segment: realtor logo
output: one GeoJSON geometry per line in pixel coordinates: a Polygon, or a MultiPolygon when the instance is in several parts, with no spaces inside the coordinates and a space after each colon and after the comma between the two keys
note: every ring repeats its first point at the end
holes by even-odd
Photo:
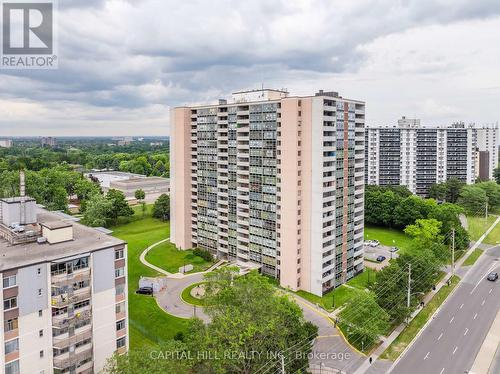
{"type": "Polygon", "coordinates": [[[52,69],[57,68],[57,56],[54,52],[55,48],[54,37],[54,5],[52,1],[29,2],[31,3],[21,2],[10,1],[2,3],[2,47],[1,64],[0,68],[13,69],[52,69]]]}

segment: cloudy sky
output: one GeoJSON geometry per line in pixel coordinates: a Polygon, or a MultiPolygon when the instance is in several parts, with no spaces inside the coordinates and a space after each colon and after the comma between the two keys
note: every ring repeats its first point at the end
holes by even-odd
{"type": "Polygon", "coordinates": [[[57,18],[59,54],[59,69],[30,71],[0,70],[0,136],[35,135],[167,135],[169,131],[169,107],[178,105],[213,101],[236,90],[264,86],[272,88],[286,88],[293,94],[312,94],[319,89],[338,91],[342,96],[367,101],[367,123],[393,123],[402,115],[419,117],[426,123],[446,123],[457,120],[480,123],[497,122],[500,115],[500,1],[495,0],[210,0],[60,0],[57,18]]]}

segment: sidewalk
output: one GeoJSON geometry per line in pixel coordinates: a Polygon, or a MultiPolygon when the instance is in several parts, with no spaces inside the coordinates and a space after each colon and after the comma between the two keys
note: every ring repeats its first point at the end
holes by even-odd
{"type": "Polygon", "coordinates": [[[476,357],[473,365],[471,369],[470,374],[494,374],[495,358],[498,353],[500,346],[500,310],[497,314],[495,319],[476,357]]]}

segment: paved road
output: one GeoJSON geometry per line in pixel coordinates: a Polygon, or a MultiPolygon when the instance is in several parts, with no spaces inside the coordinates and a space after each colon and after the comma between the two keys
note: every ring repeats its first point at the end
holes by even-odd
{"type": "Polygon", "coordinates": [[[494,283],[486,280],[486,274],[493,270],[500,271],[500,247],[496,246],[486,251],[469,271],[456,290],[415,343],[393,369],[391,374],[456,374],[465,373],[469,371],[487,333],[500,307],[500,280],[494,283]]]}

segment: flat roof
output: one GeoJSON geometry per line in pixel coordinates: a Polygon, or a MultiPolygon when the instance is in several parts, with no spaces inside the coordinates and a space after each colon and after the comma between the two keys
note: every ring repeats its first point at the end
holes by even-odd
{"type": "Polygon", "coordinates": [[[47,228],[51,230],[53,230],[70,227],[72,226],[72,223],[59,220],[60,221],[41,222],[40,225],[47,228]]]}
{"type": "Polygon", "coordinates": [[[19,203],[22,201],[27,202],[31,202],[36,200],[32,198],[27,196],[25,197],[14,197],[4,198],[0,199],[0,201],[2,201],[9,204],[14,203],[19,203]]]}
{"type": "Polygon", "coordinates": [[[116,246],[125,244],[124,241],[105,234],[97,230],[72,221],[69,222],[56,212],[51,212],[37,207],[37,221],[42,225],[46,226],[56,222],[60,222],[73,225],[73,240],[54,244],[39,244],[36,242],[16,245],[12,245],[7,241],[0,238],[0,272],[11,269],[49,262],[116,246]]]}

